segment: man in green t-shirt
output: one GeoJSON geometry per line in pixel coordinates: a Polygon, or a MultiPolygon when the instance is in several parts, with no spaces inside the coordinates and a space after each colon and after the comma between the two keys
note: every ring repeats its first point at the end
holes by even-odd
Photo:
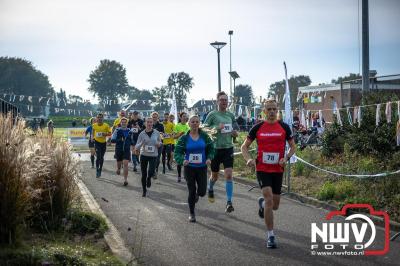
{"type": "Polygon", "coordinates": [[[232,205],[233,187],[233,171],[234,151],[232,138],[239,136],[237,131],[238,127],[234,114],[227,110],[228,104],[228,95],[224,92],[218,92],[217,97],[218,111],[213,111],[208,114],[204,122],[204,126],[213,129],[217,131],[215,140],[216,152],[215,156],[211,163],[211,176],[209,181],[208,196],[209,202],[214,202],[214,194],[213,187],[218,178],[220,164],[222,163],[224,167],[224,175],[226,182],[226,193],[227,199],[226,212],[229,213],[235,210],[232,205]]]}

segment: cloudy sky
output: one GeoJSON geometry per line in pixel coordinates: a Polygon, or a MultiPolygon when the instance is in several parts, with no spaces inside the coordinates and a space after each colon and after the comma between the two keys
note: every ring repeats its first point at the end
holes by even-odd
{"type": "MultiPolygon", "coordinates": [[[[287,62],[289,75],[305,74],[310,76],[314,84],[326,82],[341,75],[359,72],[359,33],[358,12],[360,0],[336,0],[332,1],[316,0],[201,0],[29,0],[0,0],[0,56],[22,57],[33,62],[36,67],[49,76],[50,81],[56,89],[63,88],[70,94],[77,94],[90,100],[87,78],[103,58],[119,61],[126,67],[129,84],[141,89],[152,89],[166,84],[169,73],[183,71],[193,76],[195,85],[189,96],[188,100],[214,97],[217,90],[217,52],[208,44],[216,40],[229,42],[228,30],[233,30],[232,45],[232,65],[241,77],[236,82],[251,85],[256,95],[266,95],[270,84],[284,78],[283,61],[287,62]]],[[[370,0],[370,67],[377,70],[380,75],[400,73],[400,0],[370,0]]],[[[229,92],[229,46],[221,49],[222,88],[229,92]]]]}

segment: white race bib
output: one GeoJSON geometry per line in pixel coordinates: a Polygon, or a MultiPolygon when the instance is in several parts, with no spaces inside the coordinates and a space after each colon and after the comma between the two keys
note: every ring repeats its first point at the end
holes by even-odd
{"type": "Polygon", "coordinates": [[[138,133],[138,128],[132,128],[132,132],[134,133],[138,133]]]}
{"type": "Polygon", "coordinates": [[[224,128],[222,130],[221,128],[221,133],[228,133],[232,132],[232,124],[224,124],[224,128]]]}
{"type": "Polygon", "coordinates": [[[155,146],[149,145],[145,145],[145,151],[151,153],[153,153],[155,150],[155,146]]]}
{"type": "Polygon", "coordinates": [[[103,132],[96,132],[96,137],[103,137],[103,132]]]}
{"type": "Polygon", "coordinates": [[[279,160],[279,153],[275,153],[263,152],[262,161],[265,164],[278,164],[279,160]]]}
{"type": "Polygon", "coordinates": [[[189,162],[191,163],[198,164],[202,163],[202,154],[189,154],[189,162]]]}

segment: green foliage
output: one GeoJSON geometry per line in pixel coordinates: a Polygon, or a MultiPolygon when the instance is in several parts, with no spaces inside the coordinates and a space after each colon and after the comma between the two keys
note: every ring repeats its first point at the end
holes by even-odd
{"type": "Polygon", "coordinates": [[[70,230],[72,233],[76,233],[81,235],[90,234],[96,233],[102,236],[108,229],[105,219],[99,215],[89,212],[84,212],[79,210],[75,210],[70,213],[70,217],[71,225],[70,230]]]}
{"type": "Polygon", "coordinates": [[[332,79],[331,83],[334,84],[340,84],[341,82],[348,81],[361,78],[361,75],[352,73],[351,73],[347,76],[343,77],[339,77],[335,80],[336,79],[332,79]]]}
{"type": "Polygon", "coordinates": [[[35,68],[31,62],[24,59],[12,57],[0,57],[0,94],[6,93],[7,94],[23,95],[40,96],[50,96],[54,94],[53,88],[49,81],[48,77],[39,70],[35,68]]]}
{"type": "Polygon", "coordinates": [[[154,107],[155,111],[162,111],[169,110],[170,107],[168,101],[169,98],[168,89],[169,91],[168,86],[161,86],[160,88],[156,87],[152,92],[155,99],[156,106],[154,107]]]}
{"type": "Polygon", "coordinates": [[[122,64],[113,60],[104,59],[100,61],[100,65],[93,71],[90,74],[88,81],[90,84],[89,91],[93,93],[93,95],[98,97],[103,104],[107,100],[116,100],[127,95],[129,87],[128,82],[126,76],[126,71],[122,64]]]}
{"type": "Polygon", "coordinates": [[[168,92],[170,97],[172,98],[172,94],[174,91],[175,95],[177,104],[177,108],[178,112],[183,110],[183,108],[187,107],[186,98],[186,93],[189,93],[190,89],[194,86],[193,79],[190,75],[184,72],[180,72],[178,73],[171,73],[169,77],[167,82],[169,90],[168,92]]]}
{"type": "MultiPolygon", "coordinates": [[[[289,84],[291,101],[293,107],[298,107],[297,97],[298,93],[298,88],[303,86],[307,86],[311,84],[311,80],[309,76],[305,75],[301,75],[297,76],[291,76],[288,81],[289,84]]],[[[268,96],[274,98],[278,98],[279,107],[282,109],[283,107],[283,97],[285,93],[285,80],[281,80],[283,81],[278,81],[270,85],[268,96]]]]}
{"type": "Polygon", "coordinates": [[[330,181],[328,181],[324,183],[324,184],[321,188],[317,195],[317,198],[320,200],[330,200],[334,198],[336,189],[335,190],[335,185],[330,181]]]}
{"type": "Polygon", "coordinates": [[[252,106],[253,104],[253,95],[252,88],[250,85],[246,85],[238,84],[240,85],[236,85],[234,89],[234,97],[236,98],[236,102],[239,104],[247,106],[252,106]]]}
{"type": "Polygon", "coordinates": [[[347,180],[341,180],[335,183],[335,194],[334,199],[337,200],[345,200],[346,198],[353,197],[355,194],[356,193],[355,188],[355,184],[353,181],[347,180]]]}
{"type": "Polygon", "coordinates": [[[345,142],[344,135],[344,131],[336,121],[331,125],[332,126],[326,128],[324,133],[322,137],[322,155],[329,157],[335,154],[342,153],[343,151],[343,147],[345,142]]]}

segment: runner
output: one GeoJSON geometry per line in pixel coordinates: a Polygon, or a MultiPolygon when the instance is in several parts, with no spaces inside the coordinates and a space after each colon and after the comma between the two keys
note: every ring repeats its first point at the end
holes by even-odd
{"type": "MultiPolygon", "coordinates": [[[[153,128],[157,130],[161,135],[161,138],[164,133],[164,127],[162,123],[160,123],[159,119],[159,115],[157,112],[153,112],[151,115],[151,116],[153,120],[153,128]]],[[[155,172],[153,176],[154,179],[157,179],[159,164],[160,164],[160,160],[163,148],[162,144],[158,149],[157,158],[155,166],[156,168],[155,172]]]]}
{"type": "Polygon", "coordinates": [[[190,213],[189,220],[191,222],[196,222],[195,213],[195,203],[198,201],[199,197],[203,197],[206,193],[207,187],[207,165],[211,165],[211,159],[214,157],[215,151],[214,145],[210,137],[203,130],[199,129],[200,119],[197,115],[191,117],[189,121],[190,127],[190,131],[181,137],[178,141],[175,152],[175,159],[179,165],[184,165],[184,174],[189,192],[188,201],[190,213]]]}
{"type": "Polygon", "coordinates": [[[172,151],[172,146],[175,142],[174,141],[174,137],[173,135],[175,126],[173,122],[171,122],[169,117],[169,113],[165,112],[167,113],[164,113],[164,119],[163,124],[162,122],[164,128],[163,141],[162,160],[163,170],[163,174],[165,174],[165,170],[166,160],[167,162],[167,166],[170,171],[172,170],[171,163],[172,155],[171,157],[172,151]]]}
{"type": "Polygon", "coordinates": [[[237,131],[238,127],[234,114],[227,110],[228,102],[228,95],[224,92],[219,92],[217,95],[217,101],[219,110],[210,112],[205,121],[204,126],[217,130],[215,146],[217,150],[214,158],[211,164],[211,176],[209,181],[208,198],[210,203],[214,202],[214,194],[213,187],[218,179],[220,163],[222,163],[224,167],[224,175],[226,182],[225,186],[227,199],[226,210],[227,213],[233,212],[234,208],[232,204],[233,188],[233,145],[232,138],[239,136],[237,131]]]}
{"type": "MultiPolygon", "coordinates": [[[[185,112],[181,112],[179,115],[180,121],[175,127],[175,132],[174,130],[175,135],[175,139],[179,139],[182,135],[186,134],[190,129],[190,128],[187,122],[188,122],[188,117],[186,113],[185,112]]],[[[177,163],[178,180],[176,181],[181,182],[181,173],[182,165],[177,163]]]]}
{"type": "MultiPolygon", "coordinates": [[[[126,112],[123,108],[119,113],[117,118],[114,120],[112,128],[111,133],[115,133],[114,132],[117,128],[121,126],[120,122],[122,118],[126,117],[126,112]]],[[[108,139],[108,144],[111,145],[111,138],[108,139]]],[[[114,153],[114,158],[117,159],[116,153],[115,155],[114,153]]],[[[120,167],[117,162],[117,170],[118,172],[118,167],[120,167]]]]}
{"type": "Polygon", "coordinates": [[[96,176],[97,178],[101,176],[102,169],[104,161],[104,155],[106,151],[106,137],[110,135],[110,128],[108,124],[107,123],[103,123],[103,119],[104,117],[102,113],[97,114],[97,122],[92,125],[93,134],[92,135],[92,139],[93,137],[95,143],[96,157],[96,176]]]}
{"type": "Polygon", "coordinates": [[[96,118],[94,117],[93,117],[89,119],[90,124],[87,128],[85,132],[85,138],[89,133],[89,139],[88,144],[91,156],[90,156],[92,167],[93,169],[94,167],[94,163],[95,153],[95,145],[94,140],[92,136],[92,127],[95,122],[96,122],[96,118]]]}
{"type": "Polygon", "coordinates": [[[52,138],[54,133],[54,124],[52,120],[49,120],[47,124],[48,132],[48,137],[49,135],[51,139],[52,138]]]}
{"type": "Polygon", "coordinates": [[[136,144],[134,150],[137,155],[140,148],[141,152],[140,159],[142,178],[141,179],[143,192],[142,196],[146,197],[147,192],[147,188],[151,188],[151,177],[154,176],[156,160],[158,155],[159,147],[162,147],[160,132],[153,128],[153,121],[154,117],[150,117],[146,119],[145,125],[145,129],[140,133],[136,144]]]}
{"type": "Polygon", "coordinates": [[[264,219],[267,230],[267,248],[276,248],[277,246],[273,230],[274,225],[273,220],[273,210],[277,210],[279,206],[284,167],[286,163],[295,152],[295,145],[289,125],[277,120],[277,104],[275,100],[266,100],[265,105],[267,112],[267,120],[253,126],[241,148],[243,156],[248,166],[256,167],[257,179],[262,190],[263,197],[260,197],[258,201],[259,205],[259,216],[264,219]],[[249,152],[249,147],[255,139],[257,142],[257,156],[256,160],[251,159],[249,152]],[[286,140],[289,144],[290,148],[286,156],[284,156],[286,140]]]}
{"type": "MultiPolygon", "coordinates": [[[[128,128],[131,128],[133,133],[133,140],[132,145],[135,145],[137,141],[138,137],[140,133],[144,128],[144,124],[143,120],[139,118],[139,113],[136,111],[134,111],[131,116],[128,124],[128,128]]],[[[132,157],[133,169],[134,172],[137,172],[137,165],[139,162],[139,157],[134,153],[132,153],[132,157]]]]}
{"type": "Polygon", "coordinates": [[[123,169],[124,181],[123,185],[126,186],[128,185],[127,179],[128,173],[128,164],[131,158],[131,146],[133,142],[133,132],[127,127],[128,123],[128,118],[122,117],[120,121],[120,127],[116,128],[112,135],[111,142],[116,143],[115,147],[115,151],[117,163],[117,174],[120,175],[120,171],[122,162],[124,166],[123,169]]]}

